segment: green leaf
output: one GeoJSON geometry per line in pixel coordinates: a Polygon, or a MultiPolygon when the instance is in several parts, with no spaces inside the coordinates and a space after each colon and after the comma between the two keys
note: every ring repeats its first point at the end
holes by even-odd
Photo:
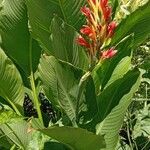
{"type": "Polygon", "coordinates": [[[85,0],[43,0],[45,1],[39,0],[35,0],[37,1],[31,0],[26,0],[27,8],[28,8],[29,18],[33,31],[33,33],[37,35],[39,39],[44,37],[45,36],[41,37],[38,35],[41,35],[40,32],[44,32],[43,35],[48,36],[50,23],[55,14],[56,15],[62,18],[68,24],[72,26],[78,30],[82,26],[85,21],[85,20],[80,11],[81,7],[85,4],[85,0]]]}
{"type": "MultiPolygon", "coordinates": [[[[29,63],[30,55],[30,36],[28,28],[28,20],[26,7],[24,1],[25,0],[6,0],[1,3],[0,18],[0,34],[2,39],[2,43],[0,43],[2,47],[5,52],[17,66],[22,74],[27,77],[30,75],[30,61],[29,63]]],[[[40,52],[41,50],[35,41],[34,41],[32,45],[33,45],[33,60],[37,60],[32,63],[34,71],[37,69],[38,61],[40,56],[40,52]]]]}
{"type": "Polygon", "coordinates": [[[50,43],[52,48],[51,50],[51,54],[60,59],[65,61],[69,62],[75,66],[83,69],[87,69],[88,67],[88,59],[85,53],[85,50],[76,43],[75,40],[77,36],[77,32],[70,26],[63,22],[60,18],[56,17],[55,16],[51,23],[51,30],[50,43]]]}
{"type": "Polygon", "coordinates": [[[57,1],[51,0],[35,0],[37,1],[31,0],[26,0],[27,8],[28,8],[29,20],[32,30],[32,34],[35,39],[39,42],[41,46],[46,52],[47,53],[55,56],[61,59],[69,62],[80,67],[85,66],[83,67],[87,66],[87,59],[85,54],[82,48],[76,44],[74,40],[75,40],[77,33],[75,32],[77,28],[79,31],[79,26],[83,25],[83,21],[84,21],[83,17],[80,11],[80,7],[85,3],[85,0],[61,0],[57,1]],[[60,20],[58,20],[58,17],[64,19],[65,23],[60,20]],[[55,19],[53,19],[54,17],[55,15],[55,19]],[[51,23],[52,20],[52,25],[51,23]]]}
{"type": "Polygon", "coordinates": [[[49,150],[50,147],[51,149],[52,150],[70,150],[68,147],[60,143],[56,142],[45,142],[43,150],[49,150]]]}
{"type": "Polygon", "coordinates": [[[84,89],[84,94],[85,98],[83,102],[80,100],[81,103],[84,103],[83,107],[84,105],[84,107],[81,111],[79,115],[80,119],[79,125],[80,127],[88,129],[89,131],[93,131],[92,127],[90,126],[86,126],[90,123],[89,122],[93,121],[93,119],[97,113],[98,111],[97,102],[96,100],[95,87],[92,77],[90,76],[86,84],[85,90],[84,88],[83,91],[84,89]]]}
{"type": "Polygon", "coordinates": [[[115,149],[116,146],[118,141],[118,135],[119,129],[120,129],[123,122],[124,116],[125,113],[128,107],[131,102],[131,99],[138,88],[140,84],[141,75],[140,75],[139,71],[135,70],[128,72],[124,77],[123,79],[120,79],[116,81],[106,88],[99,97],[98,99],[99,109],[99,116],[103,121],[99,124],[97,126],[97,134],[102,134],[106,135],[104,136],[106,141],[106,150],[115,149]],[[112,90],[111,88],[112,86],[112,90]]]}
{"type": "Polygon", "coordinates": [[[44,50],[47,50],[47,53],[51,48],[49,39],[50,35],[50,31],[49,29],[51,21],[54,16],[54,14],[60,14],[61,16],[61,11],[59,5],[58,6],[57,1],[49,0],[30,0],[26,0],[27,10],[28,8],[29,21],[32,28],[32,31],[33,37],[39,41],[41,45],[44,50]]]}
{"type": "Polygon", "coordinates": [[[42,82],[42,86],[44,90],[46,95],[55,105],[56,106],[61,107],[66,113],[72,122],[76,117],[76,112],[75,114],[76,108],[76,99],[78,87],[78,83],[80,78],[82,75],[82,71],[77,69],[70,65],[66,63],[61,63],[56,59],[52,56],[49,56],[43,55],[40,61],[39,70],[39,75],[40,79],[42,82]]]}
{"type": "Polygon", "coordinates": [[[0,32],[2,39],[2,46],[6,53],[26,72],[27,70],[28,62],[27,57],[28,59],[28,49],[29,37],[29,33],[27,29],[27,19],[25,7],[23,0],[18,1],[14,0],[6,0],[1,3],[2,8],[0,12],[0,32]]]}
{"type": "Polygon", "coordinates": [[[149,15],[150,13],[150,0],[149,2],[144,5],[145,6],[140,7],[130,15],[125,18],[118,26],[114,35],[114,37],[111,43],[113,45],[117,44],[122,39],[126,36],[132,33],[134,33],[134,47],[136,47],[144,41],[150,34],[150,27],[149,29],[150,19],[149,15]]]}
{"type": "Polygon", "coordinates": [[[59,3],[61,10],[62,11],[65,22],[66,22],[78,30],[79,30],[82,25],[84,24],[85,20],[81,14],[80,10],[82,6],[84,6],[86,1],[84,0],[59,0],[59,3]]]}
{"type": "Polygon", "coordinates": [[[0,69],[1,67],[0,74],[0,96],[1,96],[10,103],[14,110],[16,107],[16,105],[21,105],[21,107],[23,102],[24,96],[24,88],[22,80],[20,75],[17,69],[10,59],[6,56],[2,49],[0,49],[0,69]]]}
{"type": "Polygon", "coordinates": [[[117,50],[117,54],[113,58],[108,60],[108,59],[103,62],[102,64],[98,64],[93,71],[93,77],[97,93],[98,93],[100,89],[101,91],[105,88],[111,83],[118,79],[123,77],[128,71],[130,69],[131,63],[131,55],[132,49],[133,37],[134,36],[130,35],[119,44],[117,45],[115,49],[117,50]]]}
{"type": "Polygon", "coordinates": [[[0,125],[6,123],[10,122],[13,118],[18,118],[18,116],[14,111],[10,110],[3,110],[5,111],[1,110],[0,113],[0,125]]]}
{"type": "Polygon", "coordinates": [[[128,94],[133,86],[137,81],[138,77],[139,79],[140,72],[137,70],[134,70],[130,71],[126,74],[125,74],[123,78],[117,80],[104,89],[101,94],[97,97],[97,102],[99,111],[98,113],[98,117],[101,121],[105,119],[105,118],[111,111],[114,107],[118,105],[121,99],[124,95],[128,94]]]}
{"type": "Polygon", "coordinates": [[[0,149],[9,150],[11,148],[12,144],[10,144],[10,140],[9,142],[7,138],[1,131],[0,129],[0,149]]]}
{"type": "Polygon", "coordinates": [[[103,137],[99,135],[96,135],[91,132],[89,132],[86,130],[80,128],[64,127],[50,127],[52,128],[44,129],[40,130],[40,131],[49,136],[61,142],[69,147],[73,150],[87,150],[89,149],[100,150],[100,149],[105,147],[105,143],[103,137]]]}
{"type": "Polygon", "coordinates": [[[28,133],[28,127],[27,123],[23,120],[19,119],[17,119],[15,120],[10,123],[1,124],[0,126],[0,130],[6,135],[9,140],[10,140],[16,145],[22,149],[27,150],[28,150],[28,145],[30,141],[31,137],[31,133],[28,133]]]}

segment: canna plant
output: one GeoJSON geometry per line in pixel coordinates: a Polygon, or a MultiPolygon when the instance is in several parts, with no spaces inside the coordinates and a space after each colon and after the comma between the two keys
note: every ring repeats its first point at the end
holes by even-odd
{"type": "Polygon", "coordinates": [[[133,95],[139,87],[140,81],[142,75],[138,68],[134,68],[131,64],[133,50],[145,40],[149,36],[150,32],[149,24],[150,20],[149,16],[150,12],[150,1],[133,12],[119,23],[115,17],[119,7],[119,1],[115,0],[44,0],[2,0],[0,4],[0,63],[0,148],[5,149],[47,149],[45,148],[68,150],[68,149],[81,150],[93,149],[98,150],[102,149],[107,150],[115,150],[119,139],[119,131],[122,125],[125,113],[131,101],[133,95]]]}

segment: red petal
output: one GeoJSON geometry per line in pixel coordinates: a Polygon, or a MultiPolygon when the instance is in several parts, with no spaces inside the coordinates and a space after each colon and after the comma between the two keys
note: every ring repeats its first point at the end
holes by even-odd
{"type": "Polygon", "coordinates": [[[111,15],[112,9],[108,4],[108,0],[101,0],[100,2],[100,6],[102,10],[103,16],[106,22],[107,21],[110,19],[111,15]]]}
{"type": "Polygon", "coordinates": [[[114,31],[117,25],[116,26],[116,22],[112,21],[108,26],[107,28],[108,32],[108,37],[112,37],[114,33],[114,31]]]}
{"type": "Polygon", "coordinates": [[[90,9],[87,7],[85,6],[81,8],[81,11],[85,16],[90,17],[91,13],[90,9]]]}
{"type": "Polygon", "coordinates": [[[88,42],[81,36],[79,36],[76,40],[77,43],[82,46],[89,48],[90,46],[88,42]]]}
{"type": "Polygon", "coordinates": [[[108,0],[101,0],[100,3],[104,6],[106,6],[108,4],[108,0]]]}
{"type": "Polygon", "coordinates": [[[105,51],[101,52],[101,59],[105,60],[104,59],[112,58],[117,52],[118,51],[113,48],[112,48],[110,49],[109,49],[105,51]]]}

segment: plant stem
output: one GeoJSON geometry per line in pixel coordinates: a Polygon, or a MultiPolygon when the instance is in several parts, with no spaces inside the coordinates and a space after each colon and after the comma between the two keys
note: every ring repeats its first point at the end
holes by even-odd
{"type": "Polygon", "coordinates": [[[15,150],[16,149],[16,145],[15,144],[9,149],[11,150],[15,150]]]}
{"type": "Polygon", "coordinates": [[[39,102],[37,96],[35,85],[34,79],[34,75],[32,71],[31,73],[30,80],[32,92],[32,94],[34,101],[35,107],[36,105],[37,112],[39,119],[43,125],[42,113],[41,115],[41,112],[39,102]]]}
{"type": "MultiPolygon", "coordinates": [[[[131,150],[133,150],[133,145],[131,139],[132,138],[130,134],[130,122],[131,121],[127,122],[127,132],[129,143],[131,150]]],[[[131,118],[129,112],[127,112],[128,116],[128,118],[131,118]]]]}
{"type": "Polygon", "coordinates": [[[6,98],[7,100],[10,104],[17,114],[17,115],[21,116],[21,114],[17,107],[13,104],[15,103],[12,103],[10,99],[8,97],[6,98]]]}
{"type": "MultiPolygon", "coordinates": [[[[17,115],[21,116],[21,113],[20,112],[13,102],[6,96],[5,97],[5,98],[12,107],[13,109],[17,114],[17,115]]],[[[3,90],[1,90],[1,93],[4,93],[3,90]]],[[[4,95],[6,94],[2,94],[4,95]]],[[[2,109],[3,109],[3,108],[2,107],[2,109]]]]}
{"type": "Polygon", "coordinates": [[[76,112],[76,120],[78,123],[78,117],[79,107],[80,101],[83,91],[85,88],[87,81],[89,78],[91,74],[91,72],[89,71],[85,73],[80,80],[79,85],[78,94],[77,95],[77,99],[76,112]]]}
{"type": "Polygon", "coordinates": [[[34,100],[34,103],[36,107],[38,116],[39,119],[43,126],[43,121],[41,112],[39,102],[37,96],[36,89],[35,85],[34,76],[32,65],[32,37],[30,37],[30,72],[31,70],[30,78],[30,82],[32,91],[32,95],[34,100]]]}

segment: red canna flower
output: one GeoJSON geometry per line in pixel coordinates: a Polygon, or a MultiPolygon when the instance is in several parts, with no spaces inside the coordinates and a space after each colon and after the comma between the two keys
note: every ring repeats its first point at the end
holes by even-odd
{"type": "Polygon", "coordinates": [[[105,51],[102,51],[101,54],[101,59],[105,60],[104,59],[112,58],[117,52],[118,51],[113,48],[111,48],[105,51]]]}
{"type": "Polygon", "coordinates": [[[110,20],[112,9],[108,4],[108,0],[102,0],[100,1],[100,5],[103,15],[104,19],[107,23],[108,20],[110,20]]]}
{"type": "Polygon", "coordinates": [[[90,47],[89,43],[81,36],[79,36],[76,40],[76,42],[80,45],[85,47],[88,48],[90,47]]]}
{"type": "Polygon", "coordinates": [[[105,6],[108,5],[108,0],[100,0],[101,5],[105,6]]]}
{"type": "Polygon", "coordinates": [[[90,27],[86,25],[84,25],[84,27],[80,29],[80,32],[83,34],[87,35],[92,39],[94,40],[95,38],[95,34],[94,30],[90,27]]]}
{"type": "Polygon", "coordinates": [[[87,17],[90,17],[91,16],[91,12],[89,8],[85,6],[81,8],[81,12],[87,17]]]}
{"type": "Polygon", "coordinates": [[[113,48],[111,48],[105,51],[102,49],[106,46],[108,46],[114,33],[116,26],[116,22],[112,21],[111,14],[112,16],[112,9],[109,4],[108,1],[109,0],[87,0],[88,4],[88,6],[83,6],[81,9],[82,14],[85,15],[86,19],[86,25],[83,25],[83,26],[80,30],[81,35],[83,35],[83,37],[81,36],[78,37],[76,41],[78,44],[87,48],[88,48],[88,51],[87,51],[91,60],[91,63],[93,63],[93,59],[95,63],[98,59],[99,61],[99,54],[101,54],[100,59],[103,59],[112,58],[117,52],[118,51],[113,48]],[[95,57],[97,60],[95,61],[95,57]]]}
{"type": "Polygon", "coordinates": [[[111,38],[113,36],[114,32],[115,29],[117,25],[116,26],[116,22],[112,21],[108,26],[107,28],[108,32],[108,37],[111,38]]]}

